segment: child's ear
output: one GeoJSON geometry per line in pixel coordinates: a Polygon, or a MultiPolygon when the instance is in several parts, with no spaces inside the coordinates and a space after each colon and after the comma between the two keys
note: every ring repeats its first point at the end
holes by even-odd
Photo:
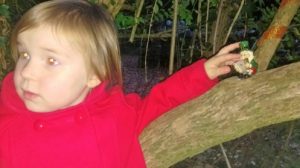
{"type": "Polygon", "coordinates": [[[87,83],[87,85],[89,88],[93,88],[97,86],[101,83],[100,79],[95,75],[91,75],[87,83]]]}

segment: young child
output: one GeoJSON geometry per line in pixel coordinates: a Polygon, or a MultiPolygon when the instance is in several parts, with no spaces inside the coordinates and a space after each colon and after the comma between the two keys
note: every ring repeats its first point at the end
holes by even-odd
{"type": "Polygon", "coordinates": [[[217,76],[228,73],[232,64],[240,59],[240,55],[229,53],[239,47],[238,43],[229,45],[220,50],[215,56],[207,61],[201,60],[179,71],[163,82],[155,86],[146,98],[141,99],[137,94],[124,95],[122,88],[121,68],[119,48],[117,38],[112,19],[101,7],[91,4],[86,1],[64,0],[55,0],[41,3],[29,10],[15,26],[11,39],[12,53],[16,61],[16,66],[14,72],[9,73],[2,82],[0,105],[0,168],[141,168],[146,167],[141,148],[138,139],[139,135],[148,124],[162,114],[177,106],[202,94],[213,87],[217,82],[217,76]]]}

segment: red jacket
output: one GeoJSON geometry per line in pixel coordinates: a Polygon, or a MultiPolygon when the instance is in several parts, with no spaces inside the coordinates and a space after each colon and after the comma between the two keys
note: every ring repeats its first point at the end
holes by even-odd
{"type": "Polygon", "coordinates": [[[108,91],[105,90],[105,84],[102,84],[93,90],[83,102],[75,106],[49,113],[35,113],[27,110],[15,91],[13,83],[13,74],[11,73],[4,79],[1,93],[0,106],[0,168],[141,168],[146,167],[139,142],[138,137],[142,130],[153,120],[165,112],[178,105],[202,94],[213,86],[218,81],[209,79],[206,74],[203,65],[204,61],[198,61],[198,62],[181,70],[153,88],[148,96],[142,99],[136,94],[124,95],[121,87],[116,86],[108,91]]]}

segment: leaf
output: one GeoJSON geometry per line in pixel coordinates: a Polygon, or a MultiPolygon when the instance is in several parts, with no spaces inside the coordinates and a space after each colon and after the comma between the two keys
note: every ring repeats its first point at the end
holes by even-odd
{"type": "Polygon", "coordinates": [[[210,0],[210,6],[215,7],[217,6],[219,2],[217,1],[219,0],[210,0]]]}
{"type": "Polygon", "coordinates": [[[195,4],[195,0],[190,0],[190,2],[193,6],[195,4]]]}
{"type": "Polygon", "coordinates": [[[153,11],[155,14],[158,13],[159,9],[159,6],[156,4],[158,3],[156,3],[153,8],[153,11]]]}
{"type": "Polygon", "coordinates": [[[167,11],[163,10],[161,11],[165,18],[171,17],[170,16],[170,15],[167,11]]]}
{"type": "Polygon", "coordinates": [[[4,18],[8,18],[9,20],[10,16],[9,6],[5,5],[6,4],[1,4],[0,7],[0,15],[6,17],[4,18]]]}
{"type": "Polygon", "coordinates": [[[157,4],[162,7],[163,5],[162,0],[157,0],[157,4]]]}
{"type": "Polygon", "coordinates": [[[87,0],[90,2],[96,4],[97,0],[87,0]]]}
{"type": "Polygon", "coordinates": [[[265,5],[264,0],[256,0],[257,3],[258,1],[259,6],[264,6],[265,5]]]}
{"type": "Polygon", "coordinates": [[[116,5],[116,1],[114,0],[110,0],[110,4],[112,5],[116,5]]]}
{"type": "Polygon", "coordinates": [[[1,48],[5,48],[7,43],[7,37],[1,36],[0,37],[0,46],[1,48]]]}
{"type": "MultiPolygon", "coordinates": [[[[121,29],[125,29],[131,27],[135,24],[135,20],[133,16],[129,16],[125,15],[121,12],[120,13],[119,12],[115,18],[115,22],[118,28],[121,29]]],[[[140,20],[138,17],[137,22],[140,20]]]]}
{"type": "Polygon", "coordinates": [[[297,28],[295,27],[291,29],[291,31],[296,37],[300,39],[300,28],[297,28]]]}
{"type": "Polygon", "coordinates": [[[164,20],[164,17],[162,13],[158,13],[157,16],[158,21],[160,22],[164,20]]]}

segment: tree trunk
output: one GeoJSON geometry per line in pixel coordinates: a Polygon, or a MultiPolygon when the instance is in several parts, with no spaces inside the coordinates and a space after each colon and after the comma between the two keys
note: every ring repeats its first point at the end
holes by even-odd
{"type": "Polygon", "coordinates": [[[266,70],[271,59],[275,52],[277,47],[286,31],[288,30],[288,27],[295,14],[296,14],[298,9],[300,5],[300,0],[282,0],[279,8],[274,18],[267,31],[266,30],[260,39],[259,38],[258,45],[258,49],[256,50],[254,54],[257,58],[257,60],[259,64],[258,70],[261,71],[266,70]]]}
{"type": "Polygon", "coordinates": [[[300,70],[300,63],[295,63],[290,65],[267,71],[262,72],[248,79],[241,80],[236,77],[229,78],[223,81],[213,89],[204,95],[178,107],[157,120],[148,127],[146,129],[140,138],[147,164],[149,168],[161,168],[168,167],[188,157],[193,156],[213,146],[242,136],[258,128],[282,122],[300,118],[300,70]]]}
{"type": "MultiPolygon", "coordinates": [[[[220,84],[206,94],[179,107],[166,114],[151,124],[143,133],[140,138],[148,168],[161,168],[168,167],[186,158],[202,152],[207,149],[218,144],[240,137],[256,129],[270,125],[300,118],[300,70],[300,63],[295,63],[290,65],[267,71],[261,72],[251,78],[244,80],[240,80],[235,77],[222,81],[220,84]]],[[[265,70],[279,43],[289,24],[298,9],[300,5],[300,0],[282,0],[281,4],[270,27],[264,34],[259,41],[258,49],[254,52],[258,59],[258,63],[261,71],[265,70]]]]}

